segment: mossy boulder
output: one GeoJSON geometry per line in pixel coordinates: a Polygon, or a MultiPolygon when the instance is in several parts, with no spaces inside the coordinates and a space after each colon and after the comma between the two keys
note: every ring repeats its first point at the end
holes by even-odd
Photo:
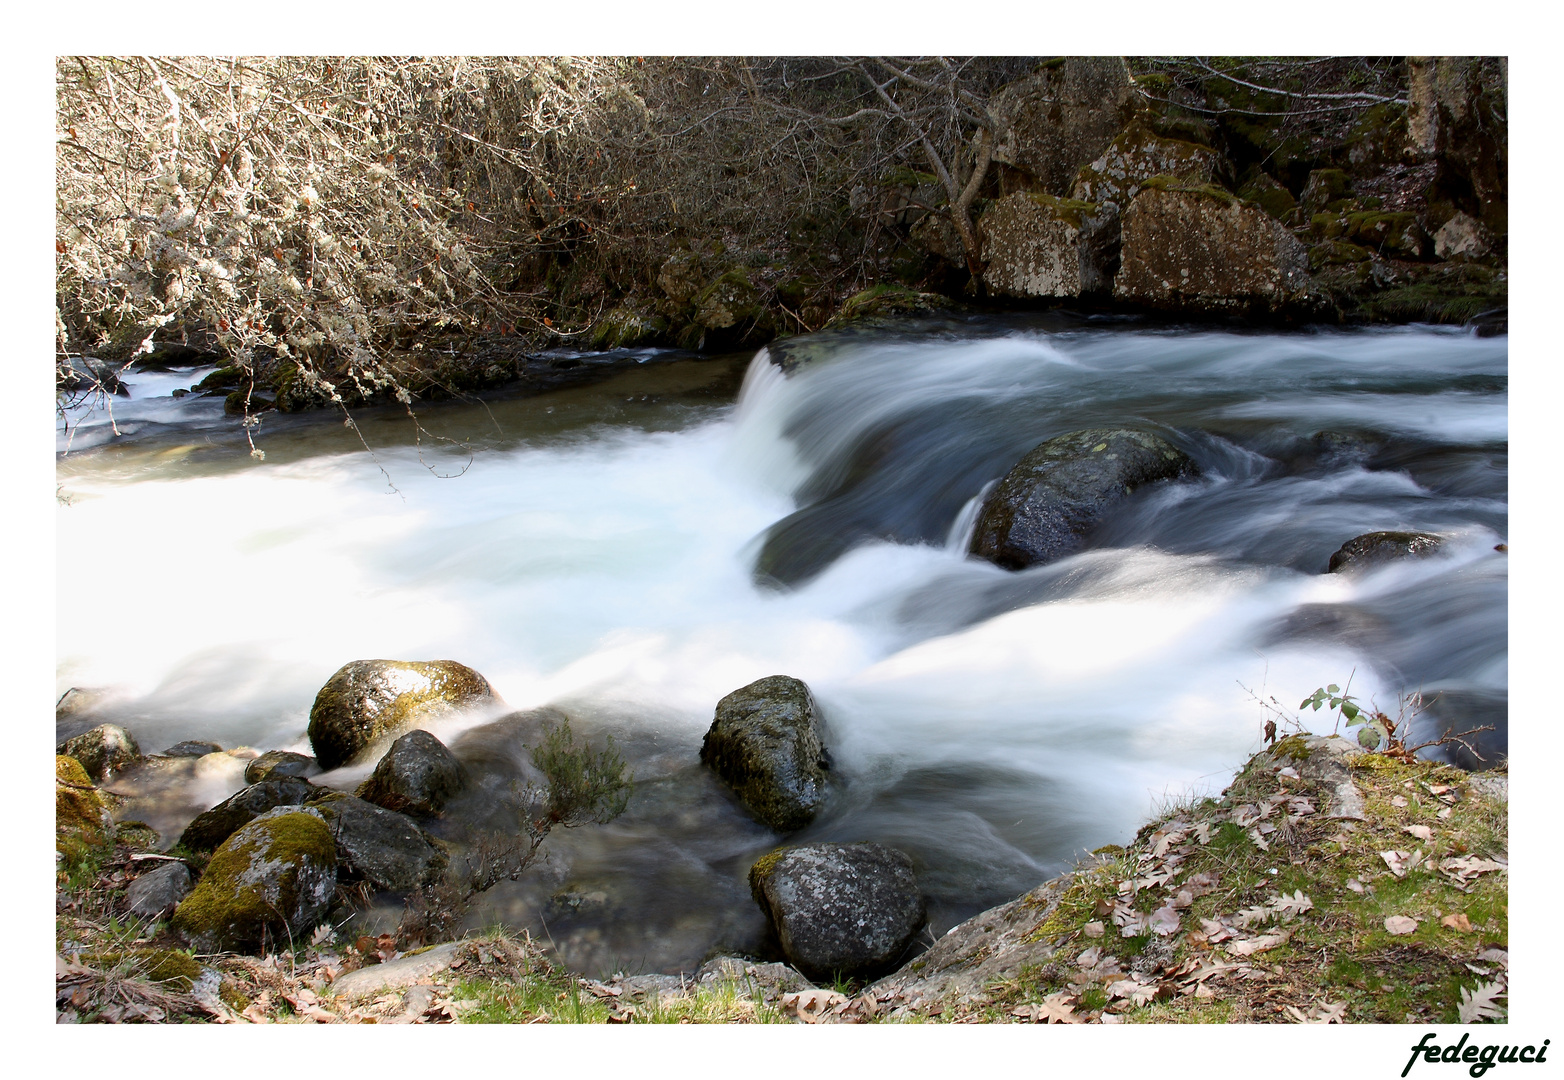
{"type": "Polygon", "coordinates": [[[330,827],[336,846],[339,873],[345,880],[366,882],[374,889],[393,892],[403,892],[437,879],[448,865],[448,855],[443,846],[431,838],[408,817],[344,793],[325,791],[312,799],[308,806],[320,813],[330,827]]]}
{"type": "Polygon", "coordinates": [[[860,330],[870,329],[875,325],[914,316],[929,314],[951,308],[953,304],[947,297],[901,285],[882,283],[861,291],[845,300],[827,325],[828,330],[851,325],[860,330]]]}
{"type": "Polygon", "coordinates": [[[1436,534],[1412,531],[1378,531],[1357,536],[1343,544],[1330,558],[1326,573],[1354,573],[1370,567],[1408,558],[1423,558],[1435,554],[1443,544],[1443,538],[1436,534]]]}
{"type": "Polygon", "coordinates": [[[426,731],[415,729],[398,738],[378,762],[373,772],[356,793],[358,797],[390,810],[426,817],[437,816],[448,801],[462,790],[466,780],[462,764],[438,738],[426,731]]]}
{"type": "Polygon", "coordinates": [[[969,552],[1012,571],[1053,561],[1081,549],[1089,532],[1110,507],[1146,484],[1192,476],[1197,470],[1189,456],[1162,437],[1148,432],[1122,429],[1086,429],[1051,438],[1020,459],[983,502],[969,552]]]}
{"type": "Polygon", "coordinates": [[[284,947],[305,937],[327,910],[334,895],[337,878],[337,851],[331,830],[319,811],[307,808],[280,807],[258,817],[226,840],[214,853],[194,891],[176,908],[170,926],[200,952],[247,951],[284,947]]]}
{"type": "Polygon", "coordinates": [[[1311,171],[1301,194],[1300,203],[1306,216],[1312,216],[1326,210],[1333,204],[1350,197],[1352,192],[1352,183],[1346,172],[1337,168],[1324,168],[1311,171]]]}
{"type": "Polygon", "coordinates": [[[179,843],[191,851],[213,850],[245,825],[275,808],[302,804],[318,790],[307,781],[297,778],[286,777],[256,783],[248,786],[197,816],[182,833],[179,843]]]}
{"type": "Polygon", "coordinates": [[[1119,235],[1117,208],[1112,204],[1101,205],[1024,192],[1019,192],[993,202],[978,221],[986,264],[983,279],[990,292],[1019,297],[1071,297],[1108,292],[1117,266],[1119,235]]]}
{"type": "Polygon", "coordinates": [[[603,314],[588,332],[588,343],[592,348],[607,350],[636,347],[657,340],[667,332],[669,324],[667,318],[646,312],[631,304],[624,304],[603,314]]]}
{"type": "Polygon", "coordinates": [[[1209,147],[1183,140],[1166,138],[1141,121],[1137,120],[1127,126],[1098,158],[1081,168],[1070,192],[1071,199],[1093,203],[1112,201],[1123,209],[1144,182],[1156,176],[1172,176],[1195,183],[1209,183],[1217,177],[1221,164],[1220,155],[1209,147]]]}
{"type": "Polygon", "coordinates": [[[1309,276],[1307,248],[1286,228],[1258,207],[1210,185],[1190,184],[1173,177],[1158,177],[1144,183],[1122,218],[1120,266],[1113,289],[1114,298],[1137,306],[1193,313],[1311,311],[1322,305],[1309,276]]]}
{"type": "Polygon", "coordinates": [[[992,99],[991,108],[1002,120],[1000,137],[993,151],[993,160],[1029,174],[1043,192],[1060,196],[1067,195],[1079,169],[1101,156],[1136,110],[1138,97],[1123,57],[1068,57],[1032,75],[1004,86],[992,99]]]}
{"type": "Polygon", "coordinates": [[[494,696],[492,688],[480,673],[457,662],[446,660],[428,661],[360,660],[342,666],[320,690],[311,709],[308,733],[315,755],[323,769],[331,770],[354,761],[373,745],[421,721],[448,711],[489,702],[494,696]]]}
{"type": "Polygon", "coordinates": [[[747,273],[741,269],[733,268],[718,275],[693,297],[696,324],[708,330],[726,330],[757,319],[763,311],[760,295],[747,273]]]}
{"type": "Polygon", "coordinates": [[[1440,259],[1483,259],[1493,253],[1497,246],[1497,239],[1492,232],[1478,220],[1462,212],[1458,212],[1441,226],[1433,236],[1434,254],[1440,259]]]}
{"type": "Polygon", "coordinates": [[[817,708],[806,684],[789,676],[769,676],[726,695],[716,706],[714,721],[704,738],[699,758],[732,788],[746,808],[762,822],[783,833],[803,828],[812,821],[825,801],[828,757],[821,741],[817,708]]]}
{"type": "Polygon", "coordinates": [[[101,724],[82,734],[65,741],[57,747],[57,753],[71,757],[79,762],[92,780],[100,782],[117,772],[139,761],[143,757],[136,741],[127,730],[115,724],[101,724]]]}
{"type": "Polygon", "coordinates": [[[268,780],[276,780],[290,778],[303,779],[321,772],[318,762],[313,758],[298,752],[268,751],[249,761],[244,770],[244,779],[247,784],[253,784],[268,780]]]}
{"type": "Polygon", "coordinates": [[[925,922],[925,906],[911,859],[901,851],[873,843],[823,843],[783,849],[757,860],[748,875],[753,895],[772,922],[787,961],[807,978],[870,977],[894,966],[925,922]]]}
{"type": "Polygon", "coordinates": [[[1257,167],[1252,167],[1246,174],[1237,194],[1240,198],[1258,205],[1272,217],[1282,220],[1299,204],[1292,193],[1283,185],[1257,167]]]}
{"type": "Polygon", "coordinates": [[[107,805],[79,761],[69,756],[56,755],[56,815],[57,849],[73,858],[94,850],[107,849],[114,841],[114,824],[107,805]]]}

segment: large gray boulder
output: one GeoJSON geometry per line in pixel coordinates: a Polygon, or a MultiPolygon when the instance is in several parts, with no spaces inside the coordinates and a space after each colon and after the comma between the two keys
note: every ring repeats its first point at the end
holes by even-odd
{"type": "Polygon", "coordinates": [[[1119,234],[1117,208],[1019,191],[992,203],[978,222],[986,264],[983,280],[991,292],[1020,297],[1072,297],[1109,292],[1117,263],[1119,234]]]}
{"type": "Polygon", "coordinates": [[[1423,558],[1434,554],[1443,545],[1443,538],[1436,534],[1411,531],[1378,531],[1357,536],[1343,544],[1330,558],[1326,573],[1354,573],[1376,565],[1407,558],[1423,558]]]}
{"type": "Polygon", "coordinates": [[[377,764],[372,774],[357,790],[358,797],[390,810],[425,817],[437,816],[448,800],[460,792],[466,779],[462,764],[441,741],[427,731],[415,729],[397,739],[377,764]]]}
{"type": "Polygon", "coordinates": [[[406,816],[340,792],[327,792],[313,798],[308,805],[321,814],[331,829],[336,845],[339,874],[346,880],[362,880],[379,891],[404,892],[438,878],[448,864],[447,852],[406,816]]]}
{"type": "Polygon", "coordinates": [[[1012,82],[995,94],[990,107],[1001,119],[999,138],[993,150],[993,160],[1031,174],[1047,194],[1067,195],[1079,169],[1104,152],[1138,107],[1137,95],[1124,57],[1095,57],[1066,57],[1032,76],[1012,82]]]}
{"type": "Polygon", "coordinates": [[[1080,549],[1089,530],[1111,506],[1144,484],[1193,475],[1196,467],[1186,454],[1161,437],[1141,430],[1089,429],[1058,436],[1039,445],[1014,466],[983,502],[969,552],[1013,571],[1053,561],[1080,549]]]}
{"type": "Polygon", "coordinates": [[[194,890],[177,907],[170,926],[201,952],[283,949],[304,939],[327,911],[336,890],[337,858],[332,832],[319,812],[309,808],[279,807],[256,818],[226,840],[213,855],[194,890]]]}
{"type": "Polygon", "coordinates": [[[321,768],[329,770],[351,763],[375,744],[415,724],[449,711],[483,703],[493,698],[493,690],[481,674],[452,660],[424,661],[361,660],[342,666],[320,690],[311,709],[308,734],[321,768]]]}
{"type": "Polygon", "coordinates": [[[96,726],[82,734],[64,741],[57,746],[57,754],[73,757],[79,762],[92,780],[102,782],[111,775],[140,760],[142,755],[134,737],[121,726],[106,723],[96,726]]]}
{"type": "Polygon", "coordinates": [[[1116,300],[1155,309],[1208,313],[1229,312],[1240,314],[1293,310],[1312,311],[1322,303],[1309,276],[1307,248],[1286,228],[1260,208],[1211,185],[1189,183],[1170,177],[1157,177],[1141,186],[1122,218],[1119,270],[1112,290],[1116,300]]]}
{"type": "Polygon", "coordinates": [[[716,706],[715,719],[704,739],[699,759],[731,786],[749,811],[773,829],[790,833],[811,823],[825,799],[827,756],[821,741],[816,706],[806,684],[789,676],[769,676],[726,695],[716,706]]]}
{"type": "Polygon", "coordinates": [[[294,777],[265,781],[248,786],[197,816],[184,830],[179,842],[192,851],[213,850],[237,831],[261,815],[278,807],[301,805],[319,790],[306,781],[294,777]]]}
{"type": "Polygon", "coordinates": [[[1125,126],[1098,158],[1081,168],[1069,193],[1072,199],[1095,203],[1113,201],[1123,210],[1143,184],[1154,177],[1167,175],[1196,183],[1207,183],[1215,179],[1221,160],[1218,152],[1200,144],[1162,136],[1140,120],[1125,126]]]}
{"type": "Polygon", "coordinates": [[[749,874],[752,892],[773,923],[784,954],[792,966],[809,978],[860,977],[881,973],[897,961],[924,923],[925,907],[910,858],[898,850],[871,843],[836,844],[828,843],[781,849],[756,861],[749,874]]]}

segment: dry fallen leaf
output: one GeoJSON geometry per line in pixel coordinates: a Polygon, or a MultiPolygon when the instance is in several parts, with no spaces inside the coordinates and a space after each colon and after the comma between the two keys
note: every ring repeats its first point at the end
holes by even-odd
{"type": "Polygon", "coordinates": [[[1409,805],[1408,801],[1404,796],[1396,795],[1390,800],[1392,805],[1399,808],[1404,808],[1409,805]]]}
{"type": "Polygon", "coordinates": [[[1068,1003],[1074,998],[1066,992],[1062,991],[1047,995],[1039,1006],[1035,1006],[1034,1022],[1045,1023],[1080,1023],[1079,1018],[1074,1015],[1074,1008],[1068,1003]]]}
{"type": "Polygon", "coordinates": [[[1430,827],[1423,825],[1414,825],[1404,827],[1403,831],[1424,842],[1432,842],[1432,831],[1430,827]]]}
{"type": "Polygon", "coordinates": [[[1102,938],[1105,932],[1105,927],[1103,923],[1099,921],[1087,922],[1083,927],[1083,931],[1087,938],[1093,939],[1102,938]]]}
{"type": "Polygon", "coordinates": [[[784,994],[780,1002],[784,1012],[794,1013],[807,1023],[818,1023],[821,1017],[832,1008],[847,1002],[847,997],[835,991],[820,989],[811,989],[802,991],[784,994]]]}
{"type": "Polygon", "coordinates": [[[1277,933],[1262,935],[1252,938],[1232,941],[1225,947],[1231,955],[1248,956],[1273,949],[1283,944],[1288,940],[1290,935],[1286,930],[1277,933]]]}
{"type": "Polygon", "coordinates": [[[1504,1010],[1495,1003],[1495,999],[1506,995],[1506,987],[1504,981],[1500,980],[1492,983],[1481,983],[1473,990],[1462,987],[1460,993],[1461,1000],[1458,1009],[1460,1023],[1473,1023],[1483,1019],[1498,1018],[1504,1016],[1504,1010]]]}
{"type": "Polygon", "coordinates": [[[1172,906],[1165,906],[1152,913],[1147,922],[1148,928],[1156,935],[1166,937],[1178,932],[1180,922],[1179,916],[1172,906]]]}
{"type": "Polygon", "coordinates": [[[1416,919],[1402,915],[1394,915],[1386,918],[1384,922],[1385,929],[1392,935],[1404,935],[1413,933],[1419,925],[1416,919]]]}
{"type": "Polygon", "coordinates": [[[1464,933],[1474,932],[1474,928],[1465,913],[1454,913],[1444,916],[1440,921],[1442,925],[1464,933]]]}

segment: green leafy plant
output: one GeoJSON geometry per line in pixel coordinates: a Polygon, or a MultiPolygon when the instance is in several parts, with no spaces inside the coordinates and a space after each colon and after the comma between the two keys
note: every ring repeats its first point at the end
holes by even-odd
{"type": "Polygon", "coordinates": [[[1397,726],[1384,712],[1367,709],[1337,684],[1332,683],[1325,687],[1318,688],[1301,702],[1299,708],[1311,708],[1317,712],[1326,705],[1338,713],[1338,727],[1344,721],[1349,731],[1356,728],[1356,741],[1368,751],[1382,752],[1390,748],[1397,726]]]}

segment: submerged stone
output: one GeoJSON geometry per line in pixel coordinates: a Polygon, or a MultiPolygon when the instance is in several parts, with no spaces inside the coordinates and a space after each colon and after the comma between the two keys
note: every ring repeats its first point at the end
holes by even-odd
{"type": "Polygon", "coordinates": [[[1379,531],[1361,535],[1346,542],[1330,558],[1326,573],[1353,572],[1405,558],[1420,558],[1432,555],[1442,546],[1444,539],[1437,534],[1408,531],[1379,531]]]}
{"type": "Polygon", "coordinates": [[[306,755],[285,751],[268,751],[249,761],[245,767],[244,776],[246,782],[251,784],[273,779],[296,778],[306,778],[321,771],[315,759],[306,755]]]}
{"type": "Polygon", "coordinates": [[[1140,431],[1109,429],[1089,429],[1058,436],[1039,445],[1012,468],[983,502],[969,551],[1012,571],[1053,561],[1080,549],[1089,530],[1112,505],[1145,484],[1190,476],[1197,470],[1189,456],[1158,435],[1140,431]]]}
{"type": "Polygon", "coordinates": [[[113,774],[140,760],[142,755],[134,737],[122,727],[114,724],[101,724],[82,734],[67,740],[57,747],[57,753],[75,758],[93,780],[101,782],[113,774]]]}
{"type": "Polygon", "coordinates": [[[731,786],[747,809],[765,824],[783,833],[800,829],[812,821],[825,800],[827,756],[821,742],[815,703],[805,683],[789,676],[768,676],[727,695],[716,706],[715,719],[704,739],[699,759],[731,786]]]}
{"type": "Polygon", "coordinates": [[[252,784],[200,814],[186,828],[178,841],[192,851],[210,850],[220,845],[231,835],[257,817],[280,806],[300,805],[318,790],[306,781],[295,778],[285,778],[252,784]]]}
{"type": "Polygon", "coordinates": [[[343,665],[321,689],[312,705],[308,734],[321,768],[331,770],[350,763],[377,742],[431,716],[493,699],[492,687],[481,674],[457,662],[445,660],[425,662],[382,660],[362,660],[343,665]]]}
{"type": "Polygon", "coordinates": [[[391,810],[427,817],[437,816],[448,800],[460,792],[466,780],[462,764],[438,738],[424,730],[415,729],[397,739],[377,764],[372,774],[357,790],[358,797],[391,810]]]}

